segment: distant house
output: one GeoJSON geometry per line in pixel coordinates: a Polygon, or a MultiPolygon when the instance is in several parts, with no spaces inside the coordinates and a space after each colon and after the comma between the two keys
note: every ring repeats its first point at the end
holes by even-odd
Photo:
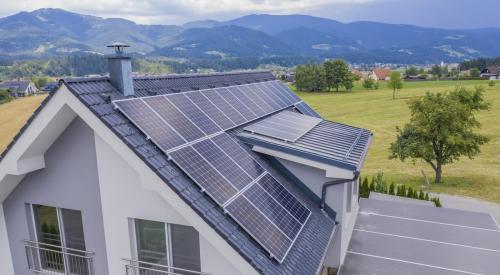
{"type": "Polygon", "coordinates": [[[374,79],[375,81],[384,80],[389,80],[391,72],[389,69],[385,68],[375,68],[369,73],[368,77],[374,79]]]}
{"type": "Polygon", "coordinates": [[[358,79],[362,79],[364,76],[363,72],[362,72],[358,70],[355,69],[351,71],[352,75],[356,75],[356,76],[360,78],[358,79]]]}
{"type": "Polygon", "coordinates": [[[284,80],[288,82],[294,82],[295,80],[295,72],[290,72],[285,74],[284,75],[284,80]]]}
{"type": "Polygon", "coordinates": [[[16,98],[21,97],[23,97],[35,94],[38,90],[34,84],[29,80],[12,80],[14,81],[9,81],[1,82],[0,85],[0,89],[5,89],[9,91],[10,95],[16,98]]]}
{"type": "Polygon", "coordinates": [[[500,66],[490,66],[485,69],[482,70],[480,76],[484,78],[487,78],[491,80],[500,80],[500,66]]]}

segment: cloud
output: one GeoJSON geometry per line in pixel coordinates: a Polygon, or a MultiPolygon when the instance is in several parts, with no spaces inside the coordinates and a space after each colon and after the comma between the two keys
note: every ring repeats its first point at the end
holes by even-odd
{"type": "Polygon", "coordinates": [[[105,17],[117,17],[126,18],[140,23],[149,24],[153,23],[166,24],[177,24],[192,20],[209,18],[226,19],[249,13],[272,13],[277,14],[304,13],[311,10],[316,10],[324,6],[340,4],[359,4],[384,1],[386,0],[180,0],[127,0],[109,0],[103,1],[85,0],[2,0],[2,8],[0,12],[1,17],[21,11],[29,11],[41,8],[60,8],[76,12],[105,17]]]}

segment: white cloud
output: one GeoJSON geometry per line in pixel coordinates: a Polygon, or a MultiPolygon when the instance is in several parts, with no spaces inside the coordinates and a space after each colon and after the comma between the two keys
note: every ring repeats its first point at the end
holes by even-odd
{"type": "Polygon", "coordinates": [[[360,4],[386,0],[166,0],[102,0],[98,1],[92,0],[2,0],[2,7],[0,11],[0,16],[4,16],[22,11],[29,11],[41,8],[60,8],[80,13],[88,14],[105,17],[117,17],[126,18],[141,23],[147,23],[176,24],[188,21],[207,18],[224,19],[250,13],[272,13],[277,14],[304,13],[326,6],[340,4],[360,4]]]}

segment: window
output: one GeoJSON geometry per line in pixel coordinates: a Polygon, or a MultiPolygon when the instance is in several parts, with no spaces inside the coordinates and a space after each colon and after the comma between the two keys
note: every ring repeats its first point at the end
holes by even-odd
{"type": "Polygon", "coordinates": [[[88,269],[87,265],[82,263],[85,255],[85,242],[82,221],[81,212],[76,210],[62,209],[48,206],[38,205],[32,205],[34,228],[34,236],[38,246],[36,252],[36,267],[46,272],[66,273],[75,274],[88,274],[88,269]]]}
{"type": "Polygon", "coordinates": [[[135,234],[137,250],[137,258],[141,263],[141,267],[173,272],[176,274],[185,274],[187,275],[196,274],[185,270],[201,271],[199,236],[197,231],[189,226],[178,225],[138,219],[135,219],[135,234]],[[156,265],[162,265],[162,267],[156,265]],[[151,263],[151,265],[146,264],[151,263]]]}

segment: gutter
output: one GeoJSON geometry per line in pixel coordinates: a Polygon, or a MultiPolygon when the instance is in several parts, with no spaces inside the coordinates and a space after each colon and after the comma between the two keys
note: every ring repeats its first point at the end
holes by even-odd
{"type": "Polygon", "coordinates": [[[354,171],[354,177],[351,179],[340,179],[328,182],[325,182],[322,187],[322,192],[320,205],[320,209],[323,210],[324,210],[325,207],[325,203],[327,188],[331,186],[345,183],[352,182],[357,180],[360,174],[360,172],[358,171],[354,171]]]}

